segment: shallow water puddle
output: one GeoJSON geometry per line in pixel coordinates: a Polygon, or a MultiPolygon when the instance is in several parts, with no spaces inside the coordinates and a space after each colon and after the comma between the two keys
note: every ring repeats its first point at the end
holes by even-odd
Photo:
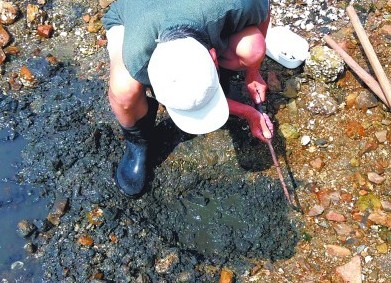
{"type": "Polygon", "coordinates": [[[21,152],[25,145],[25,142],[21,136],[11,141],[6,139],[8,130],[4,129],[0,131],[0,225],[1,234],[0,239],[0,279],[4,282],[26,282],[39,282],[42,278],[42,271],[37,260],[31,258],[23,248],[26,242],[17,232],[17,226],[20,221],[24,219],[31,220],[43,218],[47,215],[46,201],[39,197],[39,191],[31,186],[27,185],[21,185],[16,182],[15,177],[18,171],[18,165],[21,159],[21,152]]]}

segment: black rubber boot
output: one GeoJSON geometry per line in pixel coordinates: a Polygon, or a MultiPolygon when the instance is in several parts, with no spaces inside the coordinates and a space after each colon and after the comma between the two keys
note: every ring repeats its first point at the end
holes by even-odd
{"type": "Polygon", "coordinates": [[[147,167],[148,145],[153,133],[158,106],[158,102],[154,98],[147,97],[148,105],[148,112],[143,118],[136,122],[135,126],[128,128],[123,128],[121,125],[125,139],[126,147],[122,158],[116,171],[115,178],[116,184],[120,191],[126,195],[135,198],[141,196],[146,183],[147,171],[147,167]]]}

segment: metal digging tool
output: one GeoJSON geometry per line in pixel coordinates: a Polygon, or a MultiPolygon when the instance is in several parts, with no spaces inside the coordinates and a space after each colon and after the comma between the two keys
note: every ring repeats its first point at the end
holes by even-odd
{"type": "MultiPolygon", "coordinates": [[[[268,145],[273,161],[274,165],[276,168],[279,178],[281,184],[284,191],[284,193],[290,207],[296,211],[302,213],[303,213],[303,211],[299,203],[299,201],[296,194],[294,192],[292,197],[285,182],[280,165],[273,147],[271,139],[267,139],[266,144],[268,145]]],[[[259,111],[262,115],[266,115],[263,111],[261,104],[255,104],[255,109],[259,111]]]]}

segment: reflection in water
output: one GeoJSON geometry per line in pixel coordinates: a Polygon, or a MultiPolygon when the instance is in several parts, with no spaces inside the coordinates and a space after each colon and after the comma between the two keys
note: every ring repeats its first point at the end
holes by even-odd
{"type": "Polygon", "coordinates": [[[7,129],[0,131],[0,230],[0,279],[4,282],[40,282],[42,278],[42,272],[39,263],[32,254],[28,254],[23,247],[28,241],[17,234],[17,223],[24,219],[34,222],[34,219],[39,219],[44,218],[47,213],[46,202],[40,196],[39,190],[29,185],[21,185],[16,182],[15,177],[19,169],[18,166],[21,160],[21,151],[26,143],[20,136],[11,141],[5,139],[7,129]]]}

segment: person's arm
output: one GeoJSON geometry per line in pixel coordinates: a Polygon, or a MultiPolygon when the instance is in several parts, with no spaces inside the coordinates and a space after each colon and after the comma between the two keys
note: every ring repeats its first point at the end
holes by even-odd
{"type": "Polygon", "coordinates": [[[265,142],[273,136],[273,125],[270,120],[268,116],[259,112],[254,108],[250,106],[236,101],[231,99],[227,98],[230,114],[238,117],[244,119],[246,119],[249,125],[252,135],[257,138],[265,142]]]}

